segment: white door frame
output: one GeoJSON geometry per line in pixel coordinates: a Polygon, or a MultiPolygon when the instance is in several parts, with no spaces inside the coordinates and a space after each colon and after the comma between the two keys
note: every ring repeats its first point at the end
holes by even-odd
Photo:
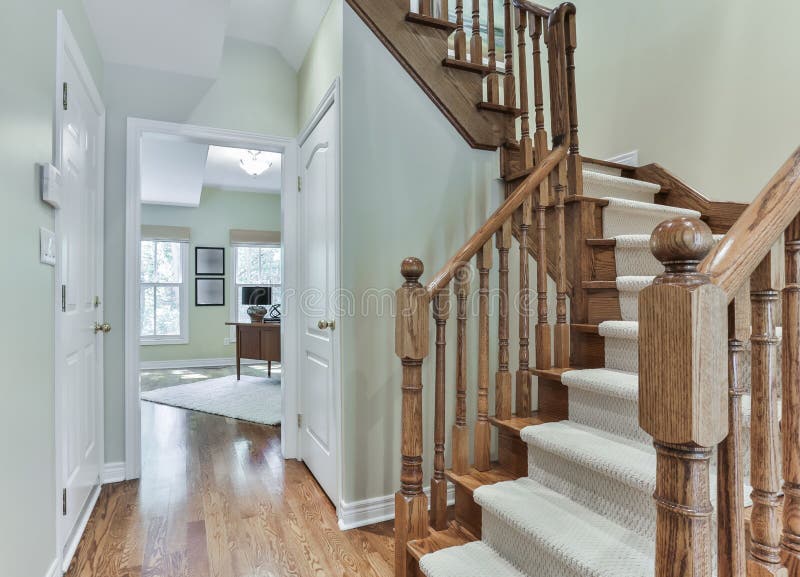
{"type": "MultiPolygon", "coordinates": [[[[332,110],[335,115],[335,133],[337,156],[336,161],[335,198],[332,204],[335,208],[335,251],[336,259],[334,292],[341,291],[341,243],[341,156],[341,82],[338,76],[324,95],[311,118],[298,137],[298,151],[328,111],[332,110]]],[[[335,430],[334,448],[336,455],[336,472],[337,486],[335,504],[338,518],[342,520],[342,508],[344,480],[342,430],[342,401],[341,378],[342,353],[341,340],[341,318],[335,318],[337,327],[333,334],[333,370],[335,430]]],[[[298,208],[296,212],[296,230],[300,228],[303,216],[298,208]]],[[[297,399],[302,399],[302,373],[298,384],[297,399]]],[[[298,255],[305,249],[302,239],[298,239],[298,255]]],[[[302,460],[302,444],[298,437],[298,458],[302,460]]],[[[298,362],[300,345],[300,324],[298,321],[298,362]]],[[[302,169],[299,165],[302,160],[298,152],[298,175],[302,169]]]]}
{"type": "MultiPolygon", "coordinates": [[[[86,86],[91,103],[100,118],[97,139],[99,158],[97,169],[97,214],[102,217],[104,209],[105,127],[106,116],[105,107],[88,66],[63,12],[58,9],[56,20],[56,55],[53,136],[53,164],[61,171],[63,104],[63,76],[66,57],[72,61],[82,81],[86,86]]],[[[99,487],[90,495],[73,533],[72,540],[68,548],[66,541],[70,536],[65,534],[61,521],[62,482],[61,475],[64,456],[62,450],[63,426],[61,411],[63,376],[57,364],[62,352],[60,338],[62,326],[61,313],[61,293],[59,280],[63,273],[61,259],[56,258],[53,306],[54,310],[54,419],[56,512],[57,563],[65,571],[64,563],[68,563],[76,548],[99,494],[99,487]],[[68,555],[64,555],[64,548],[68,549],[68,555]]],[[[97,420],[98,455],[104,460],[104,424],[103,339],[99,339],[97,352],[99,367],[99,398],[97,420]]],[[[99,247],[99,264],[96,279],[99,295],[103,297],[103,243],[99,247]]],[[[54,217],[56,240],[60,243],[63,224],[60,210],[55,210],[54,217]]],[[[103,230],[99,230],[99,238],[103,238],[103,230]]]]}
{"type": "MultiPolygon", "coordinates": [[[[297,143],[295,139],[224,129],[132,118],[127,119],[126,192],[125,297],[124,328],[125,354],[124,369],[125,379],[125,479],[137,479],[141,473],[141,421],[139,379],[140,366],[139,313],[139,251],[141,235],[141,193],[140,189],[141,141],[145,134],[178,136],[193,142],[228,147],[265,150],[283,154],[282,165],[281,214],[282,236],[283,283],[287,290],[297,287],[296,258],[296,229],[297,143]]],[[[284,458],[296,458],[298,430],[295,426],[285,426],[296,422],[297,406],[297,386],[298,346],[297,316],[290,304],[288,308],[284,306],[281,328],[282,334],[282,412],[281,445],[284,458]]]]}

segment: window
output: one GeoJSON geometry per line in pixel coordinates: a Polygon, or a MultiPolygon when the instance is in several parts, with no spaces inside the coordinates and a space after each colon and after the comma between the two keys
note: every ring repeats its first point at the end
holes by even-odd
{"type": "Polygon", "coordinates": [[[188,343],[188,315],[187,272],[188,256],[187,243],[182,242],[155,240],[142,240],[141,245],[140,278],[140,336],[142,344],[188,343]]]}
{"type": "Polygon", "coordinates": [[[281,284],[281,246],[265,246],[243,245],[234,247],[234,285],[235,295],[232,300],[234,308],[234,317],[237,322],[250,322],[249,317],[246,312],[249,304],[243,301],[242,295],[244,287],[267,286],[272,287],[272,304],[280,304],[282,295],[281,284]]]}

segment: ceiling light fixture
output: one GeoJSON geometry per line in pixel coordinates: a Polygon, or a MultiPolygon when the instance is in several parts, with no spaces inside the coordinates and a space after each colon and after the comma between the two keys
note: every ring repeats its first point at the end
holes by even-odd
{"type": "Polygon", "coordinates": [[[272,161],[261,151],[251,150],[247,150],[244,155],[240,160],[240,165],[243,171],[253,177],[259,176],[262,174],[272,166],[272,161]]]}

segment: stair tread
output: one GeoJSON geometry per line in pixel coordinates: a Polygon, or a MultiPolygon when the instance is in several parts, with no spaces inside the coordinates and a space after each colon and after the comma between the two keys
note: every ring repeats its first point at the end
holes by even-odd
{"type": "Polygon", "coordinates": [[[619,175],[610,174],[605,171],[594,171],[590,169],[583,169],[583,193],[588,196],[600,198],[604,198],[611,194],[615,198],[629,198],[634,201],[652,203],[654,197],[661,189],[660,185],[619,175]]]}
{"type": "Polygon", "coordinates": [[[502,113],[510,115],[515,117],[521,115],[521,111],[519,108],[513,107],[487,102],[478,102],[478,108],[502,113]]]}
{"type": "MultiPolygon", "coordinates": [[[[604,197],[600,200],[608,201],[609,205],[615,208],[634,210],[642,210],[650,212],[657,212],[665,214],[694,217],[697,217],[701,214],[695,210],[656,204],[634,200],[616,198],[612,197],[604,197]]],[[[613,235],[616,236],[629,236],[627,235],[613,235]]]]}
{"type": "Polygon", "coordinates": [[[406,17],[407,21],[422,25],[428,26],[444,30],[453,31],[457,28],[457,23],[431,16],[428,16],[413,12],[409,12],[406,17]]]}
{"type": "Polygon", "coordinates": [[[617,289],[624,292],[638,292],[651,285],[656,277],[653,275],[625,275],[623,276],[618,276],[614,282],[617,289]]]}
{"type": "Polygon", "coordinates": [[[458,524],[452,523],[447,529],[440,531],[431,531],[428,537],[411,541],[407,543],[407,549],[412,556],[418,561],[425,555],[447,548],[463,545],[477,540],[477,538],[458,524]]]}
{"type": "Polygon", "coordinates": [[[460,60],[453,58],[445,58],[443,61],[443,65],[448,67],[455,68],[469,72],[476,73],[484,76],[489,74],[493,71],[489,67],[481,64],[476,64],[466,60],[460,60]]]}
{"type": "Polygon", "coordinates": [[[521,432],[521,439],[528,444],[556,455],[639,490],[650,493],[654,490],[656,477],[656,459],[655,452],[651,446],[570,421],[561,421],[540,426],[527,428],[521,432]]]}
{"type": "Polygon", "coordinates": [[[549,418],[536,412],[529,417],[521,417],[513,416],[509,419],[502,420],[492,416],[489,419],[492,424],[518,437],[520,432],[525,428],[529,426],[534,426],[549,422],[553,422],[560,419],[549,418]]]}
{"type": "Polygon", "coordinates": [[[590,576],[606,576],[627,577],[652,575],[653,559],[653,542],[640,536],[578,503],[528,478],[485,487],[475,492],[476,502],[508,524],[515,533],[523,533],[526,542],[543,549],[580,573],[590,576]]]}
{"type": "Polygon", "coordinates": [[[482,471],[472,468],[469,473],[462,475],[458,475],[449,469],[445,472],[447,479],[453,483],[462,487],[470,494],[473,494],[474,490],[483,486],[516,479],[520,477],[494,463],[492,468],[486,471],[482,471]]]}
{"type": "Polygon", "coordinates": [[[481,540],[458,547],[452,547],[441,550],[427,556],[420,561],[420,568],[424,574],[430,577],[526,577],[518,570],[481,540]]]}
{"type": "Polygon", "coordinates": [[[573,367],[559,368],[553,367],[548,369],[531,369],[532,374],[540,378],[561,382],[564,374],[571,371],[580,370],[580,369],[573,367]]]}
{"type": "Polygon", "coordinates": [[[604,337],[631,340],[638,340],[638,331],[639,325],[638,321],[611,320],[602,322],[598,326],[598,334],[604,337]]]}
{"type": "Polygon", "coordinates": [[[561,381],[564,385],[603,394],[634,401],[638,400],[638,374],[604,368],[574,370],[564,375],[561,381]]]}

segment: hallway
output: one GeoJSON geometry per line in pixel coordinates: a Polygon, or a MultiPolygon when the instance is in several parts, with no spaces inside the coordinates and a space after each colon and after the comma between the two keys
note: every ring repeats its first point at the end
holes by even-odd
{"type": "Polygon", "coordinates": [[[228,577],[337,575],[392,576],[393,543],[391,522],[343,533],[338,530],[335,510],[303,463],[283,460],[280,454],[280,429],[144,402],[142,406],[143,429],[143,479],[105,486],[66,577],[200,577],[211,576],[228,577]]]}

